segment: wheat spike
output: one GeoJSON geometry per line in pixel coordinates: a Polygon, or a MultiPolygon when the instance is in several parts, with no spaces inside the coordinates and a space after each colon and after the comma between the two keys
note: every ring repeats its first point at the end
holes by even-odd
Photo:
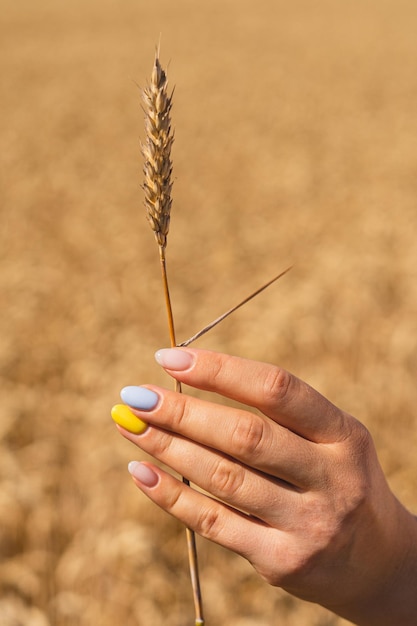
{"type": "Polygon", "coordinates": [[[145,114],[145,124],[146,138],[141,147],[144,158],[144,181],[145,203],[148,220],[154,233],[159,246],[165,249],[169,229],[172,200],[171,195],[172,185],[171,178],[172,170],[171,149],[174,139],[174,134],[171,128],[171,122],[170,113],[172,105],[172,92],[169,96],[167,89],[168,82],[166,74],[156,55],[150,83],[142,91],[143,107],[145,114]]]}

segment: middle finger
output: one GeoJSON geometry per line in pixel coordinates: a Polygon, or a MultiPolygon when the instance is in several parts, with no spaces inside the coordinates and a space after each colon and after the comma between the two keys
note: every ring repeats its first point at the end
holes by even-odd
{"type": "Polygon", "coordinates": [[[217,404],[157,387],[129,387],[122,389],[122,399],[131,406],[134,414],[146,422],[177,434],[221,452],[257,470],[287,482],[301,489],[310,489],[316,482],[321,480],[321,472],[322,463],[318,462],[319,446],[286,429],[267,417],[245,410],[217,404]]]}

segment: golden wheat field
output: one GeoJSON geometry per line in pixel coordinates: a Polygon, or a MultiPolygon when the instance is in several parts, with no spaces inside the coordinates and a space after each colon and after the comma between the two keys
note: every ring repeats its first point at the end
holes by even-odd
{"type": "MultiPolygon", "coordinates": [[[[138,87],[147,83],[160,36],[161,56],[175,90],[172,115],[175,128],[173,209],[167,254],[178,340],[184,339],[289,265],[294,265],[290,273],[203,338],[195,345],[277,363],[295,373],[364,422],[372,433],[392,489],[405,504],[416,512],[417,438],[417,9],[415,0],[290,1],[92,0],[0,1],[1,41],[1,242],[0,599],[0,626],[189,626],[194,618],[183,527],[141,496],[128,476],[127,462],[144,456],[118,435],[109,414],[122,386],[143,383],[172,384],[154,361],[153,352],[168,344],[157,249],[143,209],[141,142],[144,127],[138,87]]],[[[201,539],[198,543],[207,626],[340,626],[347,623],[319,607],[295,599],[261,581],[243,559],[201,539]]]]}

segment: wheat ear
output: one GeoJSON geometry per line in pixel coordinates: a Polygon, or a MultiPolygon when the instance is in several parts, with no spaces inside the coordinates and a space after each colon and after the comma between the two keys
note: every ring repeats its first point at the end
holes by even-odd
{"type": "MultiPolygon", "coordinates": [[[[174,139],[174,135],[171,125],[171,113],[173,90],[169,95],[167,75],[160,65],[157,51],[150,82],[146,88],[142,90],[143,108],[145,115],[145,126],[146,136],[145,141],[142,145],[142,153],[144,157],[144,182],[145,202],[147,217],[158,244],[163,285],[171,346],[176,346],[174,321],[168,282],[166,263],[166,255],[167,237],[169,229],[172,200],[171,196],[172,184],[171,178],[172,170],[171,150],[174,139]]],[[[186,531],[190,571],[195,609],[195,626],[204,626],[195,536],[194,532],[187,527],[186,531]]],[[[176,380],[175,387],[176,391],[181,392],[181,384],[176,380]]],[[[189,486],[189,481],[183,477],[183,482],[189,486]]]]}

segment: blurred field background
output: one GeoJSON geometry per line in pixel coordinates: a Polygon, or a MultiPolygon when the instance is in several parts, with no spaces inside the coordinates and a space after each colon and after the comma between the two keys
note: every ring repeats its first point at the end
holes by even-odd
{"type": "MultiPolygon", "coordinates": [[[[417,232],[417,8],[414,0],[225,1],[55,0],[0,2],[1,159],[1,269],[0,618],[1,626],[186,626],[194,622],[183,528],[144,499],[131,482],[126,469],[127,461],[144,456],[118,435],[108,415],[122,385],[147,383],[172,384],[154,363],[153,351],[168,344],[156,247],[142,208],[140,141],[143,123],[137,86],[150,76],[155,47],[162,33],[161,59],[176,87],[173,115],[176,130],[174,203],[168,247],[168,263],[179,340],[184,339],[291,263],[295,266],[287,276],[195,345],[280,364],[303,378],[369,426],[393,490],[406,505],[416,512],[417,232]]],[[[199,546],[207,625],[260,626],[339,626],[347,622],[262,583],[242,559],[200,539],[199,546]]]]}

